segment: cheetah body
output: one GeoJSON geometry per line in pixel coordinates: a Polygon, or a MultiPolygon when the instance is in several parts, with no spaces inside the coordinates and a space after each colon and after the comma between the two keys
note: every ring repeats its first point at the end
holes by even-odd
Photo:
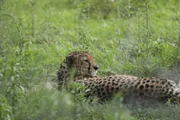
{"type": "Polygon", "coordinates": [[[90,90],[90,94],[95,95],[102,99],[107,98],[108,98],[116,93],[121,92],[126,96],[132,96],[136,98],[151,98],[155,99],[158,98],[165,99],[173,97],[178,98],[180,98],[180,89],[173,80],[166,79],[152,78],[139,78],[134,76],[126,75],[112,75],[103,77],[99,77],[95,75],[97,71],[97,66],[94,61],[92,56],[87,52],[73,52],[68,55],[65,60],[61,65],[58,72],[58,77],[59,85],[61,85],[63,81],[65,81],[69,79],[70,73],[74,68],[76,71],[74,75],[74,81],[85,85],[87,90],[90,90]],[[71,57],[70,61],[69,59],[70,55],[71,57]],[[71,62],[66,62],[69,61],[71,62]]]}

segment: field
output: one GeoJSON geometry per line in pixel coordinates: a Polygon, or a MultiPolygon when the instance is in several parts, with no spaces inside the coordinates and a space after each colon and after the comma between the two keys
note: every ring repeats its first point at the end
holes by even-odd
{"type": "Polygon", "coordinates": [[[140,77],[159,77],[173,79],[178,85],[180,81],[180,0],[96,0],[4,0],[0,0],[0,120],[92,120],[180,120],[180,105],[169,103],[144,106],[138,105],[125,105],[121,103],[123,97],[120,95],[115,96],[114,99],[103,104],[99,104],[94,97],[92,103],[83,97],[83,86],[76,84],[69,84],[68,88],[61,91],[57,91],[56,74],[59,65],[70,51],[88,51],[93,54],[95,60],[99,67],[98,75],[102,76],[114,74],[125,74],[134,75],[140,77]]]}

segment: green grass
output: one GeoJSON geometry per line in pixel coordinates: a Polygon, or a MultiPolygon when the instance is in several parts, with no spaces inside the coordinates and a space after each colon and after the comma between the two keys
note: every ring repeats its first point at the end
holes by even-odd
{"type": "Polygon", "coordinates": [[[149,0],[143,1],[131,0],[125,1],[121,0],[112,2],[111,0],[98,1],[88,0],[60,0],[46,0],[42,1],[32,0],[0,0],[0,119],[4,120],[9,119],[13,120],[58,119],[76,119],[81,120],[91,119],[98,120],[121,119],[125,120],[136,119],[151,119],[164,120],[168,119],[179,120],[178,110],[180,112],[179,105],[160,105],[155,107],[151,106],[146,108],[140,106],[130,107],[124,106],[121,102],[122,97],[116,98],[105,104],[98,104],[94,98],[92,104],[82,97],[84,94],[76,94],[84,88],[78,85],[72,85],[70,90],[56,91],[56,72],[60,64],[69,52],[77,50],[85,50],[92,53],[96,62],[99,67],[98,75],[121,74],[128,74],[142,77],[152,77],[150,76],[173,78],[177,83],[179,82],[180,58],[180,2],[177,0],[149,0]]]}

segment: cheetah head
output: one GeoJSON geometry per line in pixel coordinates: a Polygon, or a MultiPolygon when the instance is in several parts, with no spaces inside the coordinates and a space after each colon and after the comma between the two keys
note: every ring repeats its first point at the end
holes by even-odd
{"type": "Polygon", "coordinates": [[[95,62],[94,63],[93,57],[90,53],[86,52],[82,52],[83,51],[79,52],[73,52],[69,54],[68,55],[66,58],[66,62],[68,66],[69,69],[72,70],[70,69],[74,69],[76,70],[76,74],[78,75],[89,76],[95,76],[98,69],[98,67],[95,62]]]}
{"type": "Polygon", "coordinates": [[[57,73],[58,80],[59,84],[61,84],[67,80],[68,80],[69,77],[72,71],[75,70],[74,77],[85,76],[91,76],[89,77],[95,76],[98,69],[98,67],[95,62],[94,63],[93,57],[90,53],[82,51],[78,51],[80,52],[72,52],[68,54],[63,62],[64,63],[61,63],[60,67],[57,73]]]}

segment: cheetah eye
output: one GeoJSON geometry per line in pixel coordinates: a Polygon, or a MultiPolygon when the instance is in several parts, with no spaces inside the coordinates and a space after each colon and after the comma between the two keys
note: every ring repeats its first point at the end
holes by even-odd
{"type": "Polygon", "coordinates": [[[85,62],[89,62],[89,60],[84,60],[85,62]]]}

